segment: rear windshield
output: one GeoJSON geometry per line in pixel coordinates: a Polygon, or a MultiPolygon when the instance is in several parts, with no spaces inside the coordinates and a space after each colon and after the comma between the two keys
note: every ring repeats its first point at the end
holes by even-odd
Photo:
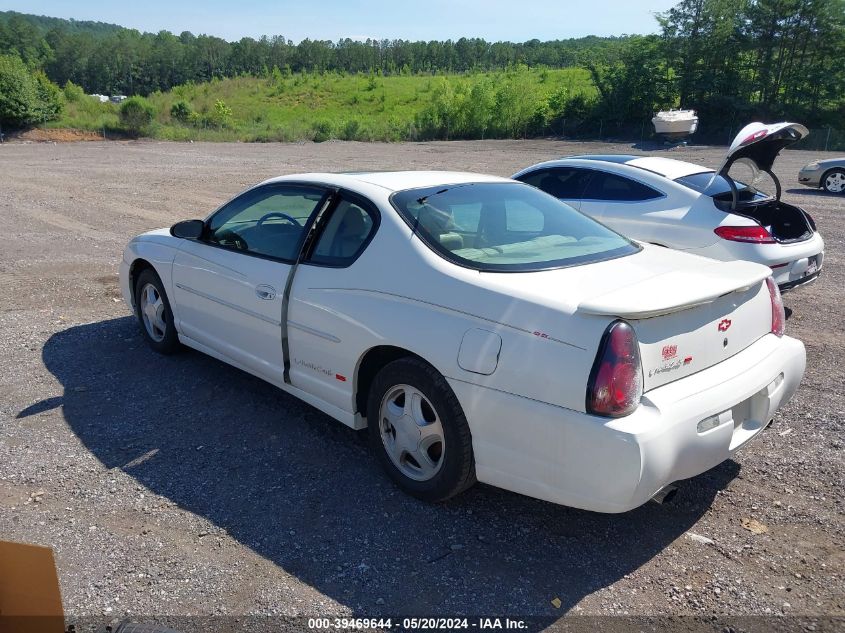
{"type": "Polygon", "coordinates": [[[393,194],[391,202],[403,218],[428,246],[446,258],[461,265],[483,271],[532,271],[581,264],[619,257],[637,252],[639,247],[627,239],[555,198],[533,187],[516,183],[469,183],[408,190],[393,194]]]}
{"type": "MultiPolygon", "coordinates": [[[[730,184],[727,178],[720,174],[716,175],[715,172],[704,172],[678,178],[674,181],[696,191],[719,200],[730,201],[732,197],[730,184]]],[[[734,180],[738,194],[738,201],[749,201],[768,197],[752,187],[738,180],[734,180]]]]}

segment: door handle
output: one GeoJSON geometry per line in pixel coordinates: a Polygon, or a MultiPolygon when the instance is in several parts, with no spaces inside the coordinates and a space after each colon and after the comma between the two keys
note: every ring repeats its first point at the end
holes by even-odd
{"type": "Polygon", "coordinates": [[[276,290],[271,286],[264,284],[262,284],[255,287],[255,292],[257,297],[263,300],[273,300],[276,296],[276,290]]]}

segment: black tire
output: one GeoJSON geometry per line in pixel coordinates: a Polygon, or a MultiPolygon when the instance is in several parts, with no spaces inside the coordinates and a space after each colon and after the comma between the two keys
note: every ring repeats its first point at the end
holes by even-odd
{"type": "Polygon", "coordinates": [[[167,296],[160,278],[153,269],[147,268],[141,272],[136,281],[134,290],[135,296],[135,311],[142,334],[150,347],[158,353],[168,355],[178,351],[181,347],[173,320],[173,314],[167,296]],[[162,303],[161,319],[165,325],[163,335],[159,337],[160,330],[152,330],[157,334],[156,338],[148,331],[142,311],[142,294],[148,286],[154,287],[162,303]]]}
{"type": "Polygon", "coordinates": [[[827,179],[831,176],[838,175],[845,179],[845,170],[837,168],[829,171],[824,174],[821,179],[821,183],[822,187],[826,192],[836,194],[841,194],[845,193],[845,190],[836,191],[828,187],[827,179]]]}
{"type": "Polygon", "coordinates": [[[464,491],[476,482],[471,433],[465,416],[455,394],[441,374],[430,365],[415,357],[405,357],[392,362],[382,368],[376,376],[370,389],[367,406],[369,438],[372,448],[390,477],[404,492],[427,502],[443,501],[464,491]],[[414,480],[402,472],[393,462],[382,439],[380,414],[382,402],[390,391],[399,385],[408,385],[418,390],[430,401],[440,421],[443,431],[442,464],[433,478],[423,481],[414,480]]]}

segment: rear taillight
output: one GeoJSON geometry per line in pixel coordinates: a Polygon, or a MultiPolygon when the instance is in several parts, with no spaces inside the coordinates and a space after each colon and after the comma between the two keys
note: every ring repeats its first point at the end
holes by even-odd
{"type": "Polygon", "coordinates": [[[785,313],[784,306],[779,288],[771,276],[766,279],[766,283],[768,288],[771,300],[772,319],[771,332],[780,337],[784,335],[785,327],[785,313]]]}
{"type": "Polygon", "coordinates": [[[628,415],[636,409],[640,401],[643,389],[642,368],[636,335],[632,327],[624,321],[616,321],[609,326],[603,335],[587,386],[586,409],[588,413],[611,417],[620,417],[628,415]]]}
{"type": "Polygon", "coordinates": [[[731,241],[762,244],[772,244],[776,242],[770,233],[762,226],[719,226],[714,231],[720,238],[731,241]]]}

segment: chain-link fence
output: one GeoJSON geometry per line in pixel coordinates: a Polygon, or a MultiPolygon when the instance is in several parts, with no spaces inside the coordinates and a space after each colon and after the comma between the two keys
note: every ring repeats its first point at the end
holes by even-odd
{"type": "Polygon", "coordinates": [[[845,130],[829,127],[825,128],[811,128],[809,136],[792,146],[795,149],[799,149],[817,151],[828,151],[845,152],[845,130]]]}
{"type": "MultiPolygon", "coordinates": [[[[632,123],[620,123],[615,121],[601,120],[580,121],[564,119],[550,128],[552,134],[566,138],[585,140],[614,140],[640,142],[655,142],[664,143],[663,138],[655,133],[653,125],[650,119],[632,123]]],[[[845,152],[845,129],[826,128],[810,128],[810,134],[790,148],[814,151],[845,152]]],[[[716,145],[729,145],[744,125],[722,126],[702,123],[698,131],[687,139],[689,143],[716,145]]]]}

